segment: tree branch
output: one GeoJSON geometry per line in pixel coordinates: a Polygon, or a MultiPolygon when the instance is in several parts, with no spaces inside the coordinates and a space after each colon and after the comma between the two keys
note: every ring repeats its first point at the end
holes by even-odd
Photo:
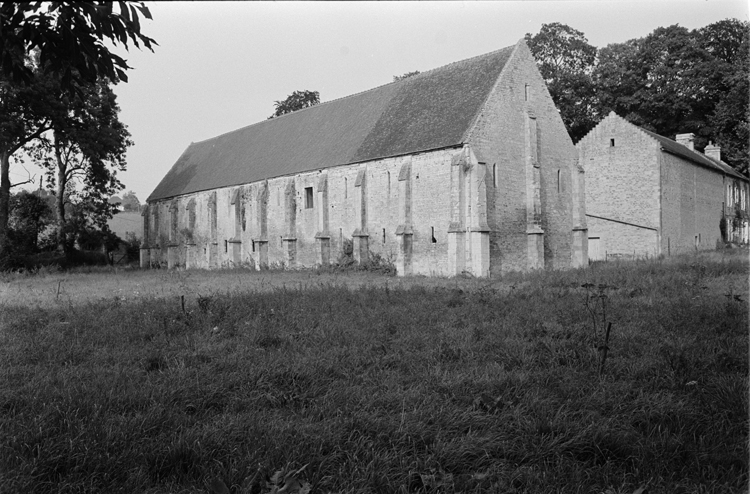
{"type": "Polygon", "coordinates": [[[27,173],[28,177],[29,177],[27,180],[13,184],[10,185],[10,189],[11,188],[29,183],[34,183],[35,181],[35,174],[33,177],[26,167],[22,165],[22,166],[27,173]]]}
{"type": "Polygon", "coordinates": [[[49,124],[47,126],[43,126],[38,129],[34,132],[23,139],[19,140],[19,143],[15,146],[10,148],[9,154],[11,155],[34,139],[38,138],[45,132],[53,129],[49,124]]]}

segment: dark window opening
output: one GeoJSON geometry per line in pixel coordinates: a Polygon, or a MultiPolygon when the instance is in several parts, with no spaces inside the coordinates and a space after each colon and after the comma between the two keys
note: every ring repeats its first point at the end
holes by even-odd
{"type": "Polygon", "coordinates": [[[493,186],[496,187],[497,187],[497,165],[495,164],[493,164],[493,186]]]}
{"type": "Polygon", "coordinates": [[[531,93],[529,84],[525,84],[524,93],[525,102],[526,101],[530,101],[531,93]]]}
{"type": "Polygon", "coordinates": [[[557,191],[559,194],[561,189],[560,178],[560,171],[558,168],[557,173],[557,191]]]}
{"type": "Polygon", "coordinates": [[[612,138],[610,140],[610,147],[614,147],[615,145],[615,140],[616,139],[612,138]]]}
{"type": "Polygon", "coordinates": [[[434,227],[431,227],[431,242],[433,243],[437,243],[437,241],[435,237],[434,227]]]}
{"type": "Polygon", "coordinates": [[[348,179],[346,178],[344,178],[344,186],[345,198],[348,198],[348,179]]]}
{"type": "Polygon", "coordinates": [[[382,240],[384,245],[386,242],[386,232],[385,228],[382,229],[383,240],[382,240]]]}
{"type": "Polygon", "coordinates": [[[313,208],[313,188],[311,187],[306,187],[305,190],[305,209],[309,209],[313,208]]]}
{"type": "Polygon", "coordinates": [[[226,240],[224,241],[225,249],[225,253],[229,252],[228,251],[228,240],[226,240]]]}
{"type": "Polygon", "coordinates": [[[254,254],[255,250],[255,241],[252,241],[252,251],[254,254]]]}

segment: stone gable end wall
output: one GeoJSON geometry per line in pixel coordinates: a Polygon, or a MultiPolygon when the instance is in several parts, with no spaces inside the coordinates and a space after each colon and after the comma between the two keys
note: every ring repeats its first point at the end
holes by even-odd
{"type": "Polygon", "coordinates": [[[490,267],[493,275],[509,271],[529,269],[530,265],[528,245],[528,200],[533,191],[527,178],[527,119],[530,113],[536,122],[536,157],[539,167],[541,210],[541,227],[543,231],[543,257],[539,266],[550,268],[570,268],[572,260],[572,238],[573,178],[578,171],[575,165],[577,154],[532,56],[525,44],[520,43],[502,73],[469,135],[468,140],[480,160],[486,161],[487,202],[490,237],[490,267]]]}
{"type": "Polygon", "coordinates": [[[586,210],[590,239],[598,239],[600,256],[653,256],[659,253],[658,236],[661,220],[659,207],[660,195],[660,174],[658,162],[659,147],[657,141],[615,114],[606,118],[577,144],[581,166],[585,168],[586,184],[586,210]]]}

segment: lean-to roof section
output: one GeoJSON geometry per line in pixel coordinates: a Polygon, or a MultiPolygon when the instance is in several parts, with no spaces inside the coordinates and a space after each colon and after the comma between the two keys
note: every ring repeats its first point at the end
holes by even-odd
{"type": "Polygon", "coordinates": [[[480,110],[515,46],[511,46],[491,53],[454,63],[367,91],[321,104],[246,127],[188,146],[147,200],[152,201],[200,191],[258,181],[275,177],[341,165],[443,148],[462,144],[463,136],[480,110]]]}

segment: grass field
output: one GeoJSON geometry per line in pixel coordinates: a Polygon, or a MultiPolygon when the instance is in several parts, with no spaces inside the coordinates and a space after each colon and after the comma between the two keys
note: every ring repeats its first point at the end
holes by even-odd
{"type": "Polygon", "coordinates": [[[0,275],[0,493],[89,492],[279,493],[286,492],[365,492],[634,493],[730,493],[748,491],[748,251],[738,249],[651,261],[598,264],[580,270],[507,275],[500,280],[392,278],[363,273],[100,270],[0,275]]]}

